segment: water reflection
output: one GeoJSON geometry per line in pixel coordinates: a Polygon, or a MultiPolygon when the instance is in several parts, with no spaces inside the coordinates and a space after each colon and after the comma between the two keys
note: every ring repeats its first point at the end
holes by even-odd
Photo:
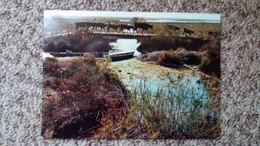
{"type": "Polygon", "coordinates": [[[197,109],[200,109],[200,113],[204,115],[205,109],[205,103],[212,97],[209,92],[204,86],[199,75],[197,76],[193,76],[189,74],[181,75],[177,72],[171,69],[156,65],[145,63],[135,58],[119,62],[114,62],[111,64],[113,69],[116,71],[120,70],[118,74],[120,78],[123,83],[127,87],[129,91],[137,93],[137,97],[141,99],[142,95],[138,95],[138,93],[145,94],[149,94],[150,98],[149,97],[150,102],[158,102],[163,103],[163,109],[168,111],[175,109],[180,105],[181,105],[178,109],[188,112],[189,110],[194,109],[194,106],[198,106],[197,109]],[[160,93],[160,98],[158,99],[157,93],[160,93]]]}
{"type": "Polygon", "coordinates": [[[136,50],[139,45],[140,47],[140,41],[139,43],[137,39],[117,39],[117,41],[115,42],[110,42],[109,45],[112,46],[112,50],[108,52],[110,53],[109,54],[119,53],[123,53],[135,51],[134,56],[140,55],[141,53],[136,50]]]}

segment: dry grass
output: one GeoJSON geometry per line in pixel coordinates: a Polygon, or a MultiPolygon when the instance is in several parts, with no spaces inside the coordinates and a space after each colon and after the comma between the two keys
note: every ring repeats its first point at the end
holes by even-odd
{"type": "Polygon", "coordinates": [[[199,65],[201,62],[202,58],[202,54],[199,52],[188,52],[190,53],[186,54],[182,60],[185,64],[192,65],[199,65]]]}
{"type": "Polygon", "coordinates": [[[181,63],[181,58],[178,52],[173,51],[169,51],[167,52],[163,52],[159,55],[157,60],[157,64],[165,66],[178,65],[182,64],[181,63]]]}
{"type": "Polygon", "coordinates": [[[104,65],[99,66],[97,65],[93,56],[85,56],[84,59],[78,59],[74,60],[69,63],[59,62],[54,59],[47,59],[44,63],[47,67],[45,71],[44,78],[43,101],[43,128],[42,135],[48,138],[54,137],[59,138],[73,137],[76,138],[89,136],[93,135],[93,131],[103,126],[103,124],[105,117],[110,117],[110,120],[119,120],[124,116],[127,110],[127,106],[126,102],[127,96],[125,89],[121,86],[119,81],[114,77],[108,73],[104,65]]]}
{"type": "MultiPolygon", "coordinates": [[[[218,121],[211,120],[210,111],[218,107],[218,101],[214,100],[209,100],[205,103],[206,111],[203,115],[200,112],[200,108],[198,108],[202,103],[196,100],[188,106],[191,111],[183,109],[181,110],[175,105],[176,101],[180,105],[184,105],[181,99],[186,96],[177,96],[171,93],[166,94],[160,90],[154,95],[144,86],[137,86],[135,90],[130,93],[126,90],[115,74],[112,74],[108,67],[108,60],[101,64],[97,64],[95,58],[89,54],[85,54],[83,58],[70,61],[58,61],[54,59],[47,59],[44,63],[48,70],[49,74],[44,73],[45,82],[43,92],[43,126],[42,135],[48,138],[79,138],[83,137],[106,138],[140,138],[144,139],[151,138],[172,138],[176,139],[191,138],[214,138],[218,136],[220,131],[218,121]],[[192,112],[190,117],[185,116],[185,112],[192,112]],[[165,106],[170,104],[171,109],[166,109],[165,106]]],[[[159,58],[177,58],[178,54],[173,52],[170,54],[165,53],[159,58]]],[[[215,84],[209,84],[209,88],[217,88],[215,84]]],[[[217,91],[212,90],[212,95],[216,95],[217,91]]],[[[209,80],[205,77],[205,83],[209,80]]]]}
{"type": "Polygon", "coordinates": [[[220,53],[219,49],[212,49],[208,51],[207,50],[207,55],[203,57],[200,66],[199,64],[199,69],[203,72],[207,74],[215,76],[219,78],[220,78],[220,53]]]}

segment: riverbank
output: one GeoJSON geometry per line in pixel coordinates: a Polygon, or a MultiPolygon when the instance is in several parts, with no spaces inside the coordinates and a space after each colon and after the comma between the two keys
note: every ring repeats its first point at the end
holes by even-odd
{"type": "Polygon", "coordinates": [[[117,62],[112,62],[109,67],[110,70],[115,73],[130,92],[130,106],[128,117],[125,121],[121,121],[120,125],[127,125],[127,129],[139,129],[132,138],[142,137],[151,138],[210,138],[218,136],[220,131],[218,121],[219,110],[217,104],[219,102],[216,97],[217,92],[213,92],[218,86],[211,90],[212,85],[218,82],[211,82],[218,79],[207,75],[199,71],[194,72],[188,68],[179,70],[141,61],[136,58],[117,62]],[[130,122],[135,120],[134,124],[130,122]],[[204,133],[211,133],[208,135],[204,133]],[[206,125],[210,127],[205,127],[206,125]]]}

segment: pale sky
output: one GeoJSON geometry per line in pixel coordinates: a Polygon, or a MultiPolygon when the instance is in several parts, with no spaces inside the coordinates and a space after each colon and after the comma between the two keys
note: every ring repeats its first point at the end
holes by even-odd
{"type": "Polygon", "coordinates": [[[80,18],[100,18],[115,19],[119,20],[124,19],[129,19],[129,20],[134,17],[139,17],[144,18],[149,22],[201,22],[216,23],[220,23],[221,18],[220,14],[216,14],[196,13],[176,13],[168,12],[170,13],[152,12],[122,12],[102,11],[80,11],[50,10],[45,10],[44,13],[44,18],[53,18],[58,17],[71,19],[80,18]]]}

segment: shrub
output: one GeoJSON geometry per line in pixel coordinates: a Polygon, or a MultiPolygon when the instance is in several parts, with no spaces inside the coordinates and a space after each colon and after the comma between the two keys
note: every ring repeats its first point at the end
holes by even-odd
{"type": "Polygon", "coordinates": [[[183,59],[183,61],[185,64],[196,65],[197,65],[201,63],[202,56],[197,53],[193,52],[190,52],[186,55],[185,56],[183,59]]]}
{"type": "Polygon", "coordinates": [[[48,45],[44,47],[44,52],[54,52],[56,49],[55,43],[54,42],[50,42],[47,44],[48,45]]]}
{"type": "Polygon", "coordinates": [[[69,44],[73,46],[80,44],[81,38],[81,33],[77,32],[75,32],[75,34],[70,35],[69,38],[69,44]]]}
{"type": "Polygon", "coordinates": [[[43,83],[42,81],[43,85],[43,88],[51,87],[51,86],[53,82],[53,77],[47,77],[43,78],[43,83]]]}
{"type": "Polygon", "coordinates": [[[181,64],[181,58],[177,52],[169,51],[167,52],[163,52],[159,55],[157,60],[157,64],[166,66],[179,65],[181,64]]]}
{"type": "Polygon", "coordinates": [[[85,50],[83,51],[90,52],[109,52],[107,51],[111,50],[111,48],[109,44],[109,40],[106,38],[102,36],[97,36],[95,37],[94,37],[91,39],[87,41],[87,45],[85,46],[85,50]]]}
{"type": "Polygon", "coordinates": [[[213,53],[213,54],[208,53],[208,56],[203,57],[200,66],[199,64],[199,69],[203,72],[210,75],[214,75],[218,77],[219,79],[220,77],[220,58],[221,57],[217,56],[214,55],[217,55],[213,53]],[[212,56],[216,56],[214,57],[212,56]],[[212,57],[214,58],[211,58],[212,57]]]}
{"type": "Polygon", "coordinates": [[[66,50],[71,50],[71,49],[67,43],[68,42],[63,41],[59,41],[56,46],[55,52],[66,52],[66,50]]]}
{"type": "Polygon", "coordinates": [[[46,58],[44,62],[43,63],[43,75],[55,76],[59,76],[59,72],[58,70],[60,67],[59,63],[58,65],[58,60],[54,58],[46,58]]]}
{"type": "Polygon", "coordinates": [[[158,38],[154,38],[146,40],[140,40],[141,44],[137,49],[139,52],[143,53],[147,53],[155,51],[160,51],[164,50],[166,51],[172,49],[176,50],[178,46],[176,44],[176,38],[174,37],[175,38],[164,37],[160,37],[158,38]]]}
{"type": "Polygon", "coordinates": [[[95,55],[88,53],[84,53],[83,58],[83,62],[93,66],[97,65],[96,64],[96,62],[95,55]]]}
{"type": "Polygon", "coordinates": [[[211,49],[207,51],[209,57],[211,58],[215,58],[220,56],[220,50],[218,49],[211,49]]]}
{"type": "MultiPolygon", "coordinates": [[[[45,98],[44,105],[45,110],[43,114],[44,128],[42,133],[44,136],[61,138],[72,137],[76,138],[94,135],[94,129],[97,136],[102,136],[102,128],[100,134],[96,130],[102,127],[104,131],[107,127],[107,123],[114,123],[122,119],[125,115],[127,111],[127,105],[126,101],[127,97],[127,93],[119,80],[116,80],[115,75],[108,74],[106,64],[100,67],[92,62],[96,61],[91,55],[89,56],[85,55],[84,59],[76,59],[66,66],[67,68],[62,75],[54,79],[53,83],[57,82],[58,87],[56,91],[60,99],[52,103],[50,98],[45,98]]],[[[64,64],[60,63],[61,68],[65,67],[64,64]]],[[[50,61],[57,62],[53,60],[48,60],[50,61]]]]}

